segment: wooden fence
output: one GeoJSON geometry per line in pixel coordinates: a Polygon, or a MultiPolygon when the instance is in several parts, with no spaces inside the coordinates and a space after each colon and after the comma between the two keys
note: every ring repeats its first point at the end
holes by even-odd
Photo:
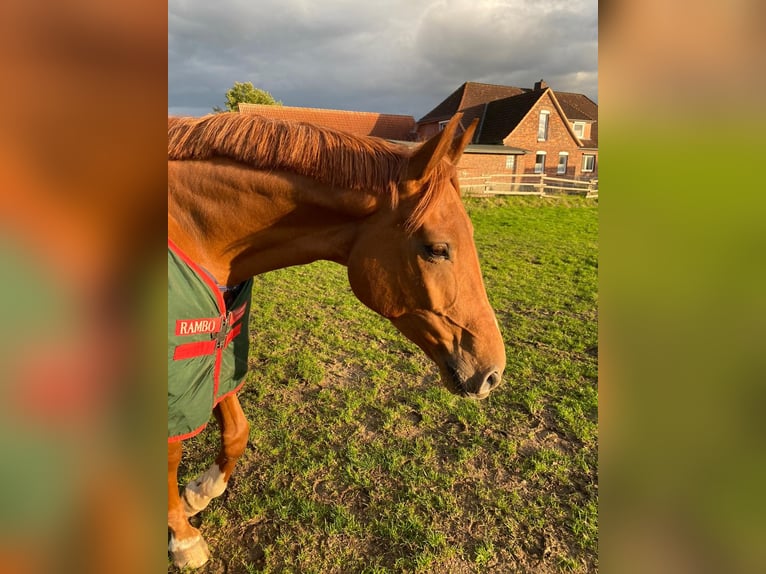
{"type": "Polygon", "coordinates": [[[461,192],[467,196],[520,195],[531,195],[557,197],[568,195],[580,195],[589,198],[598,198],[598,179],[584,180],[551,177],[543,174],[493,174],[481,176],[460,177],[461,192]]]}

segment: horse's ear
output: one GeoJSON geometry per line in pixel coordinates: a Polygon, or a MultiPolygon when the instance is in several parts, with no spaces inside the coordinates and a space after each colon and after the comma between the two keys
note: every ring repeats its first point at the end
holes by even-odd
{"type": "Polygon", "coordinates": [[[462,117],[462,112],[454,115],[442,131],[425,142],[413,155],[410,159],[407,174],[407,179],[415,180],[424,178],[432,171],[442,158],[451,153],[454,135],[462,117]]]}
{"type": "Polygon", "coordinates": [[[475,118],[459,138],[454,141],[449,155],[453,165],[457,165],[466,147],[472,140],[474,134],[479,122],[479,118],[475,118]]]}

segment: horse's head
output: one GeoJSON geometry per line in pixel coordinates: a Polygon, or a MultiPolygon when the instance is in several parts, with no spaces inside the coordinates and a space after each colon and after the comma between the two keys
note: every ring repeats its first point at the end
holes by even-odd
{"type": "Polygon", "coordinates": [[[461,117],[456,115],[444,130],[417,149],[410,158],[406,179],[399,184],[399,201],[393,210],[381,209],[367,220],[360,231],[348,261],[349,280],[353,291],[364,304],[387,318],[406,336],[420,347],[439,367],[443,383],[453,393],[474,398],[484,398],[500,383],[506,360],[502,339],[494,313],[487,299],[473,238],[473,228],[461,201],[455,166],[475,129],[475,122],[458,138],[454,137],[461,117]]]}

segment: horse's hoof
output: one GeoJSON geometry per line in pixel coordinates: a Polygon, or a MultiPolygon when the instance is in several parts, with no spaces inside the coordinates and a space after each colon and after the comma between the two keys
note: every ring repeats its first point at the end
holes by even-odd
{"type": "Polygon", "coordinates": [[[171,541],[169,549],[173,558],[174,565],[179,568],[197,568],[202,566],[209,560],[210,554],[207,543],[201,535],[184,541],[171,541]]]}

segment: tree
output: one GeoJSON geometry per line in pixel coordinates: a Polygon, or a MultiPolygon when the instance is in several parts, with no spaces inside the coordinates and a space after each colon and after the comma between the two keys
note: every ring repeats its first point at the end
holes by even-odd
{"type": "Polygon", "coordinates": [[[276,105],[281,106],[283,102],[275,100],[269,92],[261,89],[255,88],[251,82],[235,82],[233,86],[226,93],[226,98],[225,109],[216,106],[212,109],[216,113],[228,111],[239,112],[238,103],[248,103],[268,105],[276,105]]]}

